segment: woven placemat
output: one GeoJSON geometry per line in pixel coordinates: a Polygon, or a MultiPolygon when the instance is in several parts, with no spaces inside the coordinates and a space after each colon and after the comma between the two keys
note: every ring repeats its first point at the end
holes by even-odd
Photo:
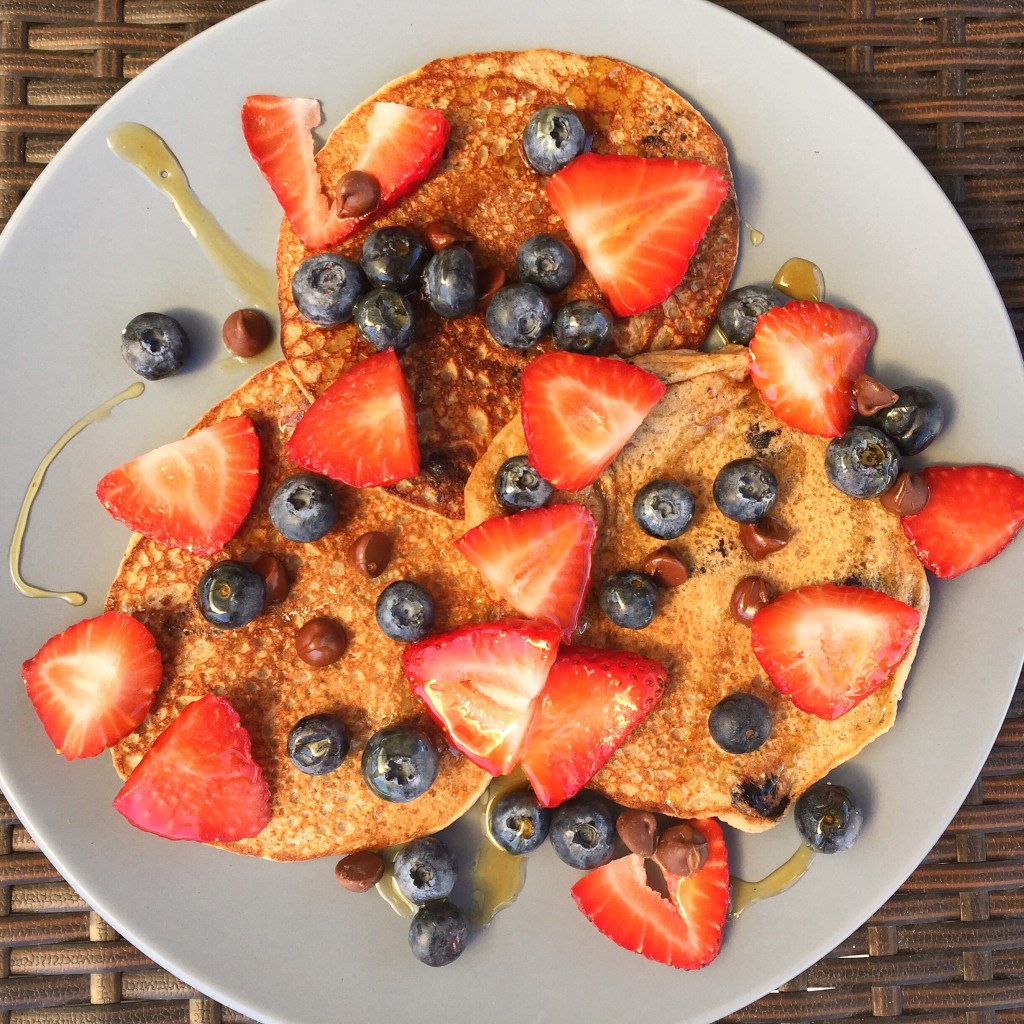
{"type": "MultiPolygon", "coordinates": [[[[721,4],[782,37],[844,81],[894,127],[943,187],[978,243],[1004,299],[1019,340],[1024,344],[1024,0],[964,3],[887,0],[721,0],[721,4]]],[[[867,924],[808,971],[726,1020],[731,1022],[841,1019],[851,1024],[875,1018],[896,1018],[916,1024],[1022,1024],[1024,1020],[1024,678],[993,751],[959,813],[917,871],[867,924]]],[[[91,111],[157,58],[214,23],[253,4],[251,0],[0,0],[0,229],[37,175],[91,111]]],[[[0,1024],[148,1024],[244,1022],[249,1019],[204,997],[156,966],[89,909],[39,851],[0,794],[0,1024]]]]}

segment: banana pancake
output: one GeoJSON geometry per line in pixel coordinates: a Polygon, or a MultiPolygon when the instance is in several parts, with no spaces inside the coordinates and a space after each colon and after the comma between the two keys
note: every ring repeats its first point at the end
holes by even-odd
{"type": "MultiPolygon", "coordinates": [[[[660,352],[637,356],[636,364],[660,376],[668,390],[626,447],[594,485],[573,498],[586,501],[600,522],[590,593],[580,627],[586,644],[632,649],[665,664],[669,681],[663,699],[590,782],[590,787],[624,805],[688,817],[714,816],[748,832],[768,829],[802,791],[891,727],[921,631],[891,677],[875,692],[838,719],[829,722],[800,711],[771,685],[752,652],[749,628],[730,616],[730,599],[737,581],[752,574],[764,577],[779,594],[805,584],[848,583],[882,591],[920,610],[923,619],[929,602],[925,571],[905,540],[897,519],[874,501],[855,501],[830,485],[823,470],[826,440],[787,427],[764,405],[747,376],[748,351],[730,346],[718,353],[660,352]],[[640,487],[658,477],[682,481],[695,496],[696,513],[691,527],[668,545],[689,568],[690,578],[677,588],[659,589],[658,613],[648,628],[633,631],[613,625],[595,600],[601,581],[619,569],[640,569],[646,556],[665,544],[641,531],[632,517],[632,500],[640,487]],[[781,494],[772,514],[791,531],[788,545],[756,562],[739,542],[738,525],[719,513],[711,493],[718,468],[741,457],[758,457],[774,468],[781,494]],[[711,709],[733,692],[751,692],[767,702],[773,717],[772,735],[757,751],[742,755],[728,755],[712,741],[707,724],[711,709]]],[[[499,512],[490,490],[495,473],[504,458],[527,451],[518,416],[504,428],[474,471],[467,489],[467,526],[499,512]]]]}
{"type": "MultiPolygon", "coordinates": [[[[366,138],[365,125],[376,101],[442,109],[452,129],[448,149],[439,171],[389,212],[353,234],[337,250],[357,260],[367,233],[386,224],[402,224],[421,232],[432,222],[444,219],[471,233],[477,269],[500,268],[512,277],[517,247],[534,233],[547,232],[568,241],[564,227],[545,196],[545,178],[531,169],[520,154],[520,137],[530,116],[545,105],[560,104],[575,108],[593,138],[594,152],[698,160],[722,169],[731,187],[676,290],[661,305],[617,323],[612,350],[624,354],[664,348],[696,348],[705,336],[728,285],[737,255],[739,220],[726,148],[707,121],[673,90],[646,72],[614,60],[544,50],[472,54],[439,59],[389,84],[358,107],[339,124],[315,158],[327,192],[352,165],[366,138]]],[[[417,340],[399,359],[417,401],[422,462],[420,475],[394,486],[394,492],[411,503],[457,520],[463,515],[463,490],[470,471],[497,431],[516,412],[519,372],[532,355],[501,348],[488,335],[482,310],[457,320],[444,320],[417,301],[417,340]]],[[[310,255],[285,220],[279,238],[277,257],[282,350],[301,388],[312,398],[349,366],[373,351],[350,324],[324,329],[301,318],[291,297],[291,280],[298,265],[310,255]]],[[[599,298],[600,291],[581,263],[575,281],[556,298],[556,305],[575,298],[599,298]]]]}

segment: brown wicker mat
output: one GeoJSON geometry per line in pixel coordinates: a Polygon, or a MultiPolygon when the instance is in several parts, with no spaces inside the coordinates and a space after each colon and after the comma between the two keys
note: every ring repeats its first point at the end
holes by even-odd
{"type": "MultiPolygon", "coordinates": [[[[1020,340],[1024,341],[1024,0],[964,2],[915,0],[722,0],[722,5],[780,35],[844,81],[894,127],[941,184],[973,234],[997,282],[1020,340]]],[[[911,878],[869,922],[819,963],[775,992],[728,1018],[729,1022],[896,1019],[917,1023],[1018,1024],[1024,1021],[1024,679],[991,756],[954,822],[911,878]]],[[[0,0],[0,229],[38,173],[92,110],[157,58],[210,25],[253,4],[251,0],[0,0]]],[[[43,857],[0,794],[0,1024],[159,1024],[248,1020],[187,987],[149,961],[91,911],[43,857]]]]}

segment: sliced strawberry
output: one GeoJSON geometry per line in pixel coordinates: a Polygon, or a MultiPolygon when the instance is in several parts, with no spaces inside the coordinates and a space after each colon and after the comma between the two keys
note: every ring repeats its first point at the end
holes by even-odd
{"type": "Polygon", "coordinates": [[[113,611],[78,623],[48,640],[22,667],[22,675],[30,699],[51,741],[67,760],[94,756],[125,737],[146,717],[162,677],[161,658],[151,633],[142,623],[125,614],[113,611]]]}
{"type": "Polygon", "coordinates": [[[205,842],[229,842],[258,835],[270,820],[270,793],[259,766],[252,758],[249,733],[240,723],[239,716],[227,699],[209,694],[187,705],[161,734],[125,782],[112,805],[135,827],[167,838],[205,842]]]}
{"type": "Polygon", "coordinates": [[[982,465],[961,466],[928,466],[919,473],[929,488],[929,499],[922,512],[901,519],[903,530],[922,563],[939,578],[952,578],[991,559],[1008,545],[1024,523],[1024,478],[1004,468],[982,465]]]}
{"type": "Polygon", "coordinates": [[[204,555],[216,554],[232,538],[250,511],[257,489],[259,477],[260,445],[253,425],[247,417],[236,417],[219,422],[134,459],[107,473],[96,486],[99,500],[115,519],[158,543],[204,555]]]}
{"type": "Polygon", "coordinates": [[[576,795],[660,699],[667,679],[663,665],[632,652],[573,646],[562,649],[549,672],[527,741],[521,763],[542,806],[553,807],[576,795]]]}
{"type": "Polygon", "coordinates": [[[474,565],[496,592],[523,615],[551,622],[560,628],[564,640],[568,640],[576,628],[590,576],[592,554],[597,530],[593,515],[583,505],[568,503],[491,518],[456,540],[456,547],[474,565]]]}
{"type": "Polygon", "coordinates": [[[698,246],[730,187],[721,170],[696,161],[587,153],[576,158],[546,182],[548,199],[561,217],[583,261],[617,315],[624,316],[641,312],[663,301],[679,285],[698,246]]]}
{"type": "Polygon", "coordinates": [[[840,717],[886,682],[910,646],[920,623],[919,611],[883,593],[861,587],[827,584],[803,587],[785,593],[757,611],[751,623],[751,637],[754,654],[777,689],[790,696],[795,706],[826,721],[840,717]]]}
{"type": "Polygon", "coordinates": [[[872,323],[854,311],[808,301],[797,301],[771,309],[759,317],[750,346],[750,377],[763,400],[782,421],[808,434],[837,437],[845,432],[854,417],[853,383],[862,372],[876,333],[872,323]]]}
{"type": "Polygon", "coordinates": [[[521,389],[521,414],[530,460],[536,470],[558,488],[569,491],[578,490],[594,482],[626,444],[665,391],[665,386],[655,375],[622,360],[555,351],[538,357],[523,370],[521,389]]]}
{"type": "Polygon", "coordinates": [[[509,619],[464,627],[409,644],[403,651],[402,662],[407,680],[444,731],[450,743],[492,775],[506,774],[517,763],[539,696],[557,652],[559,637],[557,628],[548,624],[509,619]]]}
{"type": "Polygon", "coordinates": [[[414,400],[393,349],[366,358],[338,377],[313,403],[296,426],[285,446],[289,456],[301,466],[355,487],[363,487],[390,484],[418,473],[420,457],[416,429],[414,400]]]}

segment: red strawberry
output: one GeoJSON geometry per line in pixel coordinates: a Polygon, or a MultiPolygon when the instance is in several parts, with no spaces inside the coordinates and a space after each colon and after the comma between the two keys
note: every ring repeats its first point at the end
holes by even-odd
{"type": "Polygon", "coordinates": [[[413,475],[419,471],[419,453],[413,397],[393,349],[366,358],[338,377],[313,403],[296,426],[285,446],[289,456],[301,466],[355,487],[363,487],[390,484],[413,475]]]}
{"type": "Polygon", "coordinates": [[[251,154],[270,185],[296,235],[308,248],[323,249],[336,245],[368,221],[391,207],[437,167],[441,159],[450,129],[441,111],[378,102],[366,124],[367,137],[354,166],[373,175],[380,185],[381,199],[374,211],[361,218],[338,218],[335,203],[326,196],[313,155],[312,131],[322,120],[317,100],[257,95],[248,97],[242,107],[242,130],[251,154]]]}
{"type": "Polygon", "coordinates": [[[827,584],[803,587],[785,593],[757,611],[750,626],[754,654],[778,691],[789,695],[797,708],[828,721],[840,717],[886,682],[911,645],[921,620],[919,611],[883,593],[861,587],[827,584]]]}
{"type": "Polygon", "coordinates": [[[246,416],[226,419],[143,455],[107,473],[97,485],[97,497],[115,519],[159,543],[205,555],[216,554],[232,538],[248,514],[256,494],[259,477],[260,446],[253,424],[246,416]]]}
{"type": "Polygon", "coordinates": [[[631,652],[574,646],[561,649],[548,675],[521,763],[542,806],[553,807],[577,794],[660,699],[667,677],[661,664],[631,652]]]}
{"type": "Polygon", "coordinates": [[[596,537],[596,523],[588,509],[574,502],[494,517],[471,530],[456,541],[456,547],[478,570],[497,593],[523,615],[552,622],[560,629],[564,640],[568,640],[577,625],[590,575],[592,553],[596,537]]]}
{"type": "Polygon", "coordinates": [[[920,513],[902,518],[901,526],[922,563],[939,578],[952,578],[991,559],[1008,545],[1024,523],[1024,478],[1004,468],[983,465],[951,466],[936,466],[925,467],[920,473],[929,489],[929,501],[920,513]]]}
{"type": "Polygon", "coordinates": [[[112,611],[78,623],[48,640],[34,657],[22,664],[22,675],[30,699],[51,741],[67,760],[93,756],[125,737],[146,717],[162,677],[161,658],[152,635],[144,625],[127,614],[112,611]]]}
{"type": "Polygon", "coordinates": [[[559,638],[558,629],[548,624],[510,619],[463,627],[407,645],[401,658],[407,680],[445,732],[449,742],[492,775],[507,774],[517,762],[540,694],[557,652],[559,638]]]}
{"type": "Polygon", "coordinates": [[[521,416],[531,463],[538,472],[558,488],[569,491],[579,490],[594,482],[626,444],[665,391],[665,386],[655,375],[621,360],[556,351],[538,357],[523,370],[521,390],[521,416]]]}
{"type": "Polygon", "coordinates": [[[854,417],[853,383],[862,372],[876,333],[872,323],[853,311],[815,302],[797,301],[771,309],[759,317],[750,346],[750,375],[763,400],[782,421],[806,433],[831,437],[842,436],[854,417]]]}
{"type": "Polygon", "coordinates": [[[618,316],[640,313],[663,301],[683,279],[691,258],[730,187],[720,169],[695,161],[587,153],[577,158],[547,181],[547,196],[564,223],[585,264],[618,316]]]}
{"type": "Polygon", "coordinates": [[[270,820],[270,793],[259,766],[252,758],[249,734],[240,723],[238,714],[226,699],[210,694],[188,704],[161,734],[125,782],[112,805],[135,827],[167,838],[205,842],[230,842],[257,835],[270,820]]]}

